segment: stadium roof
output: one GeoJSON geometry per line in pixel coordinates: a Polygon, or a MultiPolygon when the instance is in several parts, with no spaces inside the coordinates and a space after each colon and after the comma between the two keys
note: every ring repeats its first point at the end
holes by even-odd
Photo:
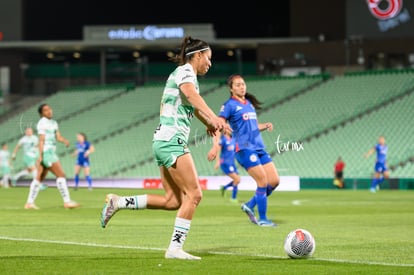
{"type": "MultiPolygon", "coordinates": [[[[97,51],[110,48],[120,50],[146,50],[150,51],[171,50],[172,46],[172,42],[166,42],[148,41],[144,40],[139,42],[135,41],[88,41],[81,40],[77,41],[2,41],[0,44],[0,49],[7,49],[37,51],[97,51]]],[[[213,41],[209,41],[210,45],[216,48],[226,49],[230,48],[253,49],[257,48],[261,44],[299,43],[306,43],[312,40],[308,37],[297,37],[295,38],[269,38],[225,39],[216,39],[213,41]]]]}

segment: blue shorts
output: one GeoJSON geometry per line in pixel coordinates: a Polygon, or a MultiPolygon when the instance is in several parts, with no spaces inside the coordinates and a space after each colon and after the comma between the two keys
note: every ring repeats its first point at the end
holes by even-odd
{"type": "Polygon", "coordinates": [[[383,172],[388,171],[388,169],[385,163],[377,162],[376,162],[375,166],[374,170],[375,168],[375,172],[380,173],[385,173],[383,172]]]}
{"type": "Polygon", "coordinates": [[[220,167],[224,174],[228,175],[229,174],[235,173],[238,174],[238,171],[236,166],[233,162],[233,164],[226,163],[222,163],[220,166],[220,167]]]}
{"type": "Polygon", "coordinates": [[[76,165],[78,165],[82,167],[89,167],[90,165],[89,160],[77,160],[76,163],[76,165]]]}
{"type": "Polygon", "coordinates": [[[247,170],[252,167],[259,165],[263,165],[273,161],[272,160],[271,156],[263,149],[259,150],[252,150],[244,149],[246,150],[241,150],[236,153],[236,158],[240,165],[247,170]]]}

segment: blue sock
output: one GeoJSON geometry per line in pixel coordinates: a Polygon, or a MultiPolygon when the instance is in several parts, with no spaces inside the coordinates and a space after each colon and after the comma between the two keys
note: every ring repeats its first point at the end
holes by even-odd
{"type": "Polygon", "coordinates": [[[233,186],[233,181],[230,182],[223,187],[224,189],[225,190],[232,186],[233,186]]]}
{"type": "Polygon", "coordinates": [[[249,208],[253,210],[256,205],[256,198],[254,194],[253,196],[249,201],[245,203],[249,208]]]}
{"type": "Polygon", "coordinates": [[[266,192],[267,196],[270,196],[276,188],[277,187],[272,187],[272,186],[268,184],[267,187],[266,192]]]}
{"type": "Polygon", "coordinates": [[[80,175],[76,174],[74,179],[75,181],[75,187],[78,187],[79,183],[79,176],[80,175]]]}
{"type": "Polygon", "coordinates": [[[237,185],[233,185],[232,195],[232,199],[236,199],[237,197],[238,190],[238,186],[237,185]]]}
{"type": "MultiPolygon", "coordinates": [[[[271,195],[276,188],[277,187],[272,187],[272,186],[268,184],[265,189],[266,189],[266,195],[269,196],[271,195]]],[[[252,198],[247,204],[252,210],[256,205],[256,201],[253,196],[253,200],[252,198]]]]}
{"type": "Polygon", "coordinates": [[[378,179],[377,178],[373,178],[372,181],[371,185],[371,189],[376,189],[376,187],[378,183],[378,179]]]}
{"type": "Polygon", "coordinates": [[[266,187],[257,187],[255,195],[256,201],[258,208],[259,219],[262,220],[267,220],[267,215],[266,217],[267,209],[267,202],[266,187]]]}
{"type": "Polygon", "coordinates": [[[90,175],[86,176],[87,184],[88,182],[88,187],[92,187],[92,179],[90,175]]]}

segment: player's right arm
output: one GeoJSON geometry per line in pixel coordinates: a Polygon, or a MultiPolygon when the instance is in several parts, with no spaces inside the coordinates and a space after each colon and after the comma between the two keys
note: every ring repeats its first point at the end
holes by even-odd
{"type": "Polygon", "coordinates": [[[44,134],[40,134],[38,135],[39,141],[38,145],[39,155],[38,160],[38,164],[41,165],[43,156],[43,151],[45,140],[45,136],[44,134]]]}
{"type": "Polygon", "coordinates": [[[14,160],[15,160],[17,152],[18,152],[21,146],[20,143],[17,143],[12,153],[11,159],[14,160]]]}
{"type": "MultiPolygon", "coordinates": [[[[216,169],[218,169],[220,166],[220,157],[216,156],[215,160],[216,158],[216,161],[214,167],[216,169]]],[[[218,148],[219,152],[221,152],[222,148],[222,147],[223,146],[219,145],[219,150],[218,148]]]]}
{"type": "Polygon", "coordinates": [[[222,135],[221,131],[216,131],[215,135],[213,136],[212,141],[213,142],[212,147],[209,151],[207,157],[207,158],[209,161],[213,161],[214,159],[218,159],[217,157],[219,153],[221,150],[220,142],[221,136],[222,135]]]}
{"type": "Polygon", "coordinates": [[[372,148],[364,154],[364,157],[367,158],[371,155],[376,151],[375,147],[372,148]]]}

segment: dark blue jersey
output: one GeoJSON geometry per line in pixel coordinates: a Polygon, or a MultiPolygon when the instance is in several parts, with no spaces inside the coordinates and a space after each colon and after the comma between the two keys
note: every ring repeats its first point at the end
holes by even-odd
{"type": "Polygon", "coordinates": [[[236,145],[235,141],[232,137],[228,137],[222,134],[219,144],[221,146],[220,159],[220,164],[226,163],[224,164],[234,165],[235,155],[235,145],[236,145]]]}
{"type": "Polygon", "coordinates": [[[376,162],[378,163],[385,164],[386,162],[387,153],[388,149],[388,146],[384,144],[385,145],[378,144],[375,146],[376,154],[376,162]]]}
{"type": "Polygon", "coordinates": [[[89,157],[87,156],[85,156],[85,152],[90,149],[90,143],[87,141],[86,141],[82,143],[78,142],[76,143],[77,157],[77,163],[81,164],[87,162],[85,163],[89,163],[89,157]]]}
{"type": "Polygon", "coordinates": [[[236,141],[236,152],[245,149],[256,150],[260,150],[265,148],[265,146],[260,132],[255,109],[251,102],[247,99],[243,102],[239,100],[234,97],[231,97],[223,104],[220,110],[219,116],[227,120],[229,124],[233,131],[232,134],[233,137],[236,141]]]}

